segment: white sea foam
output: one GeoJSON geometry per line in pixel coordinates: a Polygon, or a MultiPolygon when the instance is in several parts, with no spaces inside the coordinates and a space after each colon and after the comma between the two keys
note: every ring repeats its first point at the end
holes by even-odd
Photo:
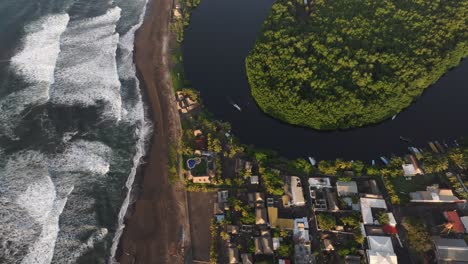
{"type": "Polygon", "coordinates": [[[23,49],[11,58],[11,64],[18,72],[20,74],[30,82],[42,82],[53,83],[54,79],[53,75],[58,55],[60,51],[59,39],[61,35],[65,30],[69,20],[69,16],[65,13],[60,15],[54,15],[43,18],[38,21],[31,24],[26,27],[26,35],[23,41],[23,49]]]}
{"type": "Polygon", "coordinates": [[[140,122],[140,126],[137,128],[136,133],[138,137],[138,141],[136,145],[136,152],[133,158],[133,165],[126,182],[127,194],[120,209],[118,217],[117,229],[114,236],[111,249],[111,254],[109,260],[110,263],[117,263],[115,256],[125,225],[124,226],[125,215],[131,202],[131,192],[137,169],[141,165],[141,161],[145,154],[145,147],[153,128],[151,122],[146,119],[140,88],[139,80],[136,76],[136,70],[133,58],[135,31],[142,25],[146,9],[147,2],[146,0],[142,11],[140,14],[139,23],[132,27],[120,40],[119,45],[122,54],[121,57],[121,62],[119,65],[119,77],[126,80],[134,79],[135,83],[135,89],[137,89],[137,102],[130,107],[124,107],[123,114],[124,119],[131,122],[140,122]]]}
{"type": "Polygon", "coordinates": [[[19,87],[19,89],[0,99],[0,134],[4,134],[14,139],[13,130],[21,120],[21,114],[29,107],[46,103],[49,98],[49,90],[50,86],[54,81],[54,70],[60,49],[60,37],[65,30],[70,17],[66,14],[47,16],[25,27],[26,35],[22,41],[22,47],[16,55],[11,58],[11,67],[13,71],[27,83],[27,87],[19,87]]]}
{"type": "Polygon", "coordinates": [[[116,51],[119,39],[119,35],[115,31],[117,22],[120,18],[121,9],[117,7],[111,9],[103,15],[98,17],[83,20],[71,21],[67,29],[61,39],[61,52],[59,55],[55,75],[56,81],[51,90],[51,102],[61,105],[93,106],[103,103],[105,110],[103,114],[105,119],[120,120],[121,116],[121,111],[120,82],[118,77],[116,61],[116,51]]]}
{"type": "Polygon", "coordinates": [[[78,140],[71,143],[61,155],[58,155],[51,160],[50,165],[51,169],[56,172],[81,172],[102,175],[106,174],[109,170],[110,166],[109,161],[111,153],[111,149],[106,145],[100,142],[91,142],[83,140],[78,140]]]}
{"type": "MultiPolygon", "coordinates": [[[[1,228],[4,233],[1,237],[7,241],[13,243],[13,247],[22,248],[27,248],[26,252],[21,252],[24,256],[21,263],[27,264],[31,263],[43,264],[48,263],[52,260],[54,246],[58,231],[58,218],[63,208],[63,202],[56,199],[56,195],[55,188],[48,171],[47,160],[43,154],[35,151],[28,151],[15,154],[8,160],[2,172],[4,176],[0,185],[0,191],[2,194],[2,208],[8,211],[15,211],[14,217],[7,219],[3,218],[2,221],[5,225],[1,228]]],[[[2,252],[4,260],[15,256],[9,252],[2,252]]]]}
{"type": "Polygon", "coordinates": [[[117,229],[114,236],[112,245],[111,250],[110,263],[117,263],[115,256],[121,236],[125,227],[124,222],[126,213],[130,204],[131,194],[133,184],[137,170],[141,163],[141,161],[145,154],[145,147],[150,135],[152,131],[152,124],[144,120],[143,126],[136,131],[139,135],[139,139],[136,145],[136,152],[133,159],[133,166],[128,177],[125,185],[127,189],[127,194],[121,208],[119,212],[118,219],[117,229]]]}
{"type": "MultiPolygon", "coordinates": [[[[59,232],[59,218],[63,211],[68,199],[76,185],[83,187],[99,178],[93,177],[106,174],[109,170],[109,166],[111,155],[111,149],[103,143],[80,140],[66,142],[67,146],[63,152],[48,156],[36,151],[22,151],[12,155],[8,159],[0,169],[0,175],[4,175],[0,184],[0,219],[2,219],[2,227],[0,231],[0,258],[12,262],[21,260],[22,264],[40,264],[51,263],[59,232]],[[86,178],[80,177],[87,174],[86,178]]],[[[107,230],[100,230],[88,240],[86,244],[76,247],[65,257],[72,262],[107,234],[107,230]]],[[[85,201],[80,200],[79,204],[90,203],[83,208],[92,208],[92,196],[85,201]]],[[[80,242],[75,238],[69,238],[75,244],[80,242]]],[[[63,231],[66,236],[68,231],[63,231]]]]}

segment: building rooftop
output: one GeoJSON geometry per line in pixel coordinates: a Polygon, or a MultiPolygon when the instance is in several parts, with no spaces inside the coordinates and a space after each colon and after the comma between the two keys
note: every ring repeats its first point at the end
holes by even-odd
{"type": "Polygon", "coordinates": [[[414,202],[453,202],[460,201],[458,197],[454,196],[452,190],[448,189],[438,189],[438,187],[432,186],[428,186],[426,191],[419,191],[410,193],[411,201],[414,202]]]}
{"type": "Polygon", "coordinates": [[[330,178],[326,177],[315,177],[313,178],[309,178],[308,181],[310,187],[321,188],[332,188],[330,181],[330,178]]]}
{"type": "Polygon", "coordinates": [[[342,196],[349,195],[358,194],[358,189],[357,185],[355,181],[343,182],[345,181],[337,181],[336,184],[338,195],[338,196],[342,196]]]}
{"type": "Polygon", "coordinates": [[[239,264],[239,251],[237,247],[230,247],[228,248],[229,264],[239,264]]]}
{"type": "Polygon", "coordinates": [[[462,263],[468,263],[468,247],[466,243],[463,239],[454,239],[442,238],[439,236],[434,236],[433,238],[434,244],[436,248],[437,254],[436,253],[439,263],[453,262],[462,263]]]}
{"type": "Polygon", "coordinates": [[[385,200],[381,199],[367,198],[360,198],[361,210],[364,225],[365,224],[374,224],[374,219],[373,217],[371,208],[378,208],[387,209],[386,205],[385,200]]]}
{"type": "Polygon", "coordinates": [[[307,217],[302,217],[304,218],[300,218],[294,219],[294,230],[293,228],[294,235],[294,239],[299,241],[306,242],[310,241],[309,234],[309,226],[307,217]]]}
{"type": "Polygon", "coordinates": [[[302,185],[299,177],[295,176],[291,176],[290,179],[290,190],[292,198],[291,203],[293,205],[297,206],[301,206],[305,205],[305,201],[303,193],[302,185]]]}
{"type": "Polygon", "coordinates": [[[383,236],[369,236],[367,237],[369,248],[366,252],[367,254],[369,264],[397,264],[397,257],[394,251],[391,238],[383,236]]]}
{"type": "Polygon", "coordinates": [[[266,208],[262,207],[258,207],[255,209],[255,213],[256,219],[255,221],[256,225],[262,225],[267,224],[267,220],[266,219],[267,217],[266,208]]]}
{"type": "Polygon", "coordinates": [[[423,174],[421,170],[418,168],[414,166],[415,165],[411,163],[409,164],[403,164],[402,166],[404,174],[404,176],[412,176],[419,175],[423,174]]]}
{"type": "Polygon", "coordinates": [[[464,233],[465,231],[463,224],[457,212],[455,211],[447,211],[443,213],[449,223],[451,223],[453,226],[452,230],[458,233],[464,233]]]}

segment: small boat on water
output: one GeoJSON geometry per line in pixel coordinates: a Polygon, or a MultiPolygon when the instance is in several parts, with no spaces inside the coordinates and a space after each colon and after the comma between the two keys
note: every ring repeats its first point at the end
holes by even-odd
{"type": "Polygon", "coordinates": [[[412,140],[408,138],[401,136],[400,135],[400,140],[407,142],[411,142],[412,140]]]}
{"type": "Polygon", "coordinates": [[[237,110],[242,111],[240,106],[236,104],[232,104],[237,110]]]}
{"type": "Polygon", "coordinates": [[[372,160],[372,166],[375,166],[376,162],[375,164],[375,160],[372,160]]]}
{"type": "Polygon", "coordinates": [[[381,161],[386,165],[390,164],[389,163],[389,162],[383,155],[381,158],[380,156],[381,161]]]}
{"type": "Polygon", "coordinates": [[[393,115],[395,116],[392,116],[391,120],[394,120],[397,116],[398,115],[393,115]]]}
{"type": "Polygon", "coordinates": [[[312,157],[308,157],[309,160],[312,166],[315,166],[316,164],[316,160],[312,157]]]}

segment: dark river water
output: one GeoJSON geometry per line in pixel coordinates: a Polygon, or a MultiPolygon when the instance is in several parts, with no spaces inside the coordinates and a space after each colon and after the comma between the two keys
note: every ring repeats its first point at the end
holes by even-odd
{"type": "Polygon", "coordinates": [[[190,26],[186,31],[184,46],[185,73],[192,87],[201,91],[201,97],[209,111],[217,118],[231,123],[233,133],[244,143],[274,150],[287,157],[294,158],[312,156],[318,159],[332,159],[337,158],[371,160],[383,155],[400,154],[407,152],[408,143],[401,141],[400,136],[412,139],[411,145],[425,147],[430,139],[449,142],[468,133],[468,64],[466,59],[458,67],[450,71],[434,85],[428,88],[420,98],[392,121],[388,120],[377,125],[343,131],[321,132],[310,129],[288,125],[268,116],[261,111],[252,98],[245,71],[244,59],[253,46],[262,24],[273,2],[272,0],[203,0],[198,8],[193,12],[190,26]],[[243,109],[240,113],[231,103],[236,103],[243,109]]]}

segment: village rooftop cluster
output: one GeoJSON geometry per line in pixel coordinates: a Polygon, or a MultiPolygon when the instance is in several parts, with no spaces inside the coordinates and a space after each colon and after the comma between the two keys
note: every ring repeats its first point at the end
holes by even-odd
{"type": "Polygon", "coordinates": [[[319,162],[317,167],[307,161],[288,161],[240,146],[231,135],[229,125],[208,119],[200,112],[185,113],[181,111],[185,125],[183,160],[187,191],[215,193],[216,198],[212,204],[205,204],[212,208],[211,233],[211,263],[361,263],[376,264],[419,263],[423,260],[433,260],[427,263],[468,263],[468,248],[465,235],[468,229],[468,214],[465,167],[453,163],[450,158],[445,166],[443,157],[448,156],[452,146],[438,147],[432,143],[427,150],[411,147],[406,157],[382,158],[381,164],[363,165],[357,162],[319,162]]]}

